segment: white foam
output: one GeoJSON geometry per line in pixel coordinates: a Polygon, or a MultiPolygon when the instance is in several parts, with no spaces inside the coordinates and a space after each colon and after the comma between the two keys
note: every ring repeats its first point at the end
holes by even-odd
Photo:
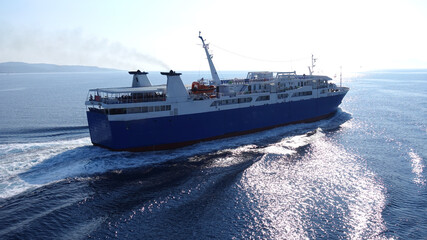
{"type": "Polygon", "coordinates": [[[426,184],[426,180],[424,174],[423,176],[424,165],[423,160],[419,155],[415,153],[413,149],[412,148],[408,154],[410,156],[411,160],[412,171],[415,175],[415,177],[413,181],[417,184],[424,185],[426,184]]]}
{"type": "MultiPolygon", "coordinates": [[[[40,186],[40,184],[29,183],[29,182],[22,179],[19,175],[24,173],[39,164],[56,155],[71,149],[90,144],[88,137],[84,139],[39,143],[0,144],[0,151],[2,158],[0,162],[0,197],[3,198],[9,197],[20,193],[28,189],[40,186]]],[[[44,169],[44,173],[48,173],[49,168],[44,169]]]]}
{"type": "Polygon", "coordinates": [[[50,142],[32,143],[22,143],[6,144],[0,145],[0,153],[3,159],[0,163],[0,198],[7,198],[23,192],[27,190],[69,178],[79,177],[116,170],[145,166],[164,162],[176,159],[187,159],[188,157],[219,149],[224,146],[220,141],[215,144],[208,142],[174,150],[142,153],[114,152],[97,147],[92,146],[89,138],[50,142]]]}
{"type": "Polygon", "coordinates": [[[268,145],[267,147],[258,149],[258,151],[266,154],[289,155],[295,154],[297,149],[301,147],[306,146],[320,138],[324,137],[323,131],[319,128],[311,132],[299,135],[292,136],[286,137],[282,139],[278,142],[268,145]]]}
{"type": "Polygon", "coordinates": [[[27,89],[25,88],[12,88],[8,89],[0,89],[0,92],[4,92],[17,91],[21,91],[27,89]]]}

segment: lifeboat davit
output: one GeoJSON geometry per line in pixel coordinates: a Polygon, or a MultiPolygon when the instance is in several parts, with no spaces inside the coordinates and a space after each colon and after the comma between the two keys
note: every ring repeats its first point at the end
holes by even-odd
{"type": "Polygon", "coordinates": [[[204,94],[202,93],[210,94],[214,92],[215,90],[215,86],[209,85],[211,86],[206,85],[202,83],[197,82],[193,82],[192,84],[192,88],[191,89],[193,94],[204,94]]]}

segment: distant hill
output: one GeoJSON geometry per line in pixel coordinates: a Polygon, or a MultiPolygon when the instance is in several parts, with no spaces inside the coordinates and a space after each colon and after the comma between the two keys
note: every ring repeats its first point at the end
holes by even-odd
{"type": "Polygon", "coordinates": [[[121,70],[106,68],[101,68],[93,66],[66,65],[59,65],[39,63],[37,64],[18,62],[6,62],[4,63],[0,63],[0,73],[36,73],[59,72],[96,72],[117,71],[121,70]]]}

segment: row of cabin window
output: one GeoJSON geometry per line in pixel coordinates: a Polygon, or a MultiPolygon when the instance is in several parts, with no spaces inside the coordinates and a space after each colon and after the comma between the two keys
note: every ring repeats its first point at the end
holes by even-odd
{"type": "Polygon", "coordinates": [[[286,93],[282,94],[279,94],[277,95],[278,99],[283,99],[288,97],[289,95],[286,93]]]}
{"type": "Polygon", "coordinates": [[[294,97],[307,96],[312,95],[312,91],[308,91],[304,92],[297,92],[292,94],[292,97],[294,97]]]}
{"type": "MultiPolygon", "coordinates": [[[[231,99],[218,101],[214,101],[211,105],[212,106],[216,106],[225,105],[242,103],[251,102],[252,100],[252,98],[241,98],[237,99],[231,99]]],[[[293,94],[292,97],[307,96],[312,95],[312,91],[307,91],[305,92],[298,92],[293,94]]],[[[266,96],[261,96],[257,97],[256,101],[266,101],[270,100],[270,96],[268,95],[264,95],[266,96]]],[[[289,96],[286,92],[285,94],[279,94],[277,95],[278,99],[283,99],[288,97],[289,96]]]]}
{"type": "MultiPolygon", "coordinates": [[[[284,86],[285,88],[288,84],[288,86],[294,86],[295,84],[296,83],[294,82],[289,82],[289,84],[285,83],[282,83],[278,82],[278,87],[284,86]]],[[[301,87],[309,85],[307,81],[304,82],[302,81],[298,82],[295,82],[297,83],[296,85],[299,87],[301,87]]]]}
{"type": "Polygon", "coordinates": [[[270,96],[268,95],[264,95],[266,96],[261,96],[257,97],[256,101],[265,101],[270,100],[270,96]]]}
{"type": "Polygon", "coordinates": [[[262,90],[262,89],[266,90],[267,88],[267,84],[256,84],[252,85],[253,87],[253,89],[254,91],[258,89],[258,90],[262,90]]]}
{"type": "Polygon", "coordinates": [[[210,105],[213,106],[219,106],[224,105],[235,104],[251,102],[252,100],[252,98],[250,97],[246,98],[241,98],[235,99],[221,100],[215,101],[210,105]]]}
{"type": "Polygon", "coordinates": [[[171,105],[162,105],[160,106],[153,106],[143,107],[123,108],[107,109],[107,114],[114,115],[118,114],[122,114],[141,113],[153,112],[166,111],[170,111],[171,109],[171,105]]]}
{"type": "Polygon", "coordinates": [[[296,85],[303,87],[301,86],[306,86],[307,84],[307,82],[298,82],[298,84],[296,85]]]}

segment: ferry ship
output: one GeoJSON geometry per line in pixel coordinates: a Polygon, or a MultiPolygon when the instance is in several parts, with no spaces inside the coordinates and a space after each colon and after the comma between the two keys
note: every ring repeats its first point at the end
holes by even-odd
{"type": "Polygon", "coordinates": [[[218,75],[205,41],[199,33],[200,38],[209,64],[212,80],[208,81],[201,79],[192,83],[191,86],[184,86],[179,73],[172,71],[160,73],[166,77],[167,84],[163,85],[152,85],[148,77],[148,72],[138,71],[129,71],[133,78],[132,86],[120,88],[101,88],[89,90],[86,102],[88,123],[91,140],[94,145],[118,151],[145,151],[171,149],[193,144],[200,142],[246,134],[269,129],[290,124],[311,122],[330,117],[335,113],[349,89],[329,82],[332,78],[313,74],[315,60],[312,55],[312,65],[308,75],[298,75],[294,72],[249,72],[246,78],[221,80],[218,75]]]}

